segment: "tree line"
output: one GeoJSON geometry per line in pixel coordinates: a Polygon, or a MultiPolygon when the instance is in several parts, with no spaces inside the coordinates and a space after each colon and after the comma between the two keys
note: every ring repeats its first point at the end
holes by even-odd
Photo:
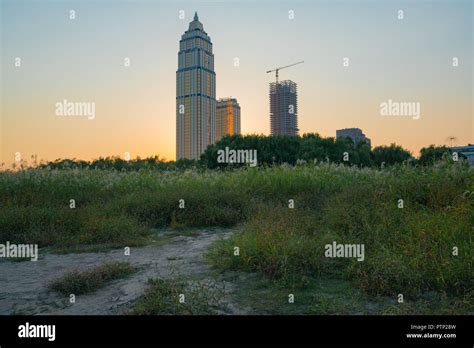
{"type": "MultiPolygon", "coordinates": [[[[220,163],[218,159],[220,150],[256,150],[258,166],[266,166],[279,165],[285,163],[292,165],[300,163],[328,162],[363,167],[380,167],[393,165],[399,163],[407,163],[424,166],[433,164],[443,159],[452,160],[452,152],[448,147],[431,145],[420,150],[420,156],[416,159],[409,150],[395,144],[378,146],[373,148],[364,141],[355,144],[351,138],[347,137],[336,138],[330,137],[323,137],[314,133],[308,133],[301,136],[287,136],[241,135],[225,136],[215,144],[209,145],[198,161],[183,159],[175,161],[167,161],[157,156],[127,160],[121,158],[117,156],[105,157],[90,161],[71,159],[60,159],[40,164],[39,168],[58,169],[114,169],[120,171],[157,170],[213,169],[228,167],[237,167],[247,165],[243,163],[220,163]]],[[[459,158],[464,157],[459,153],[459,158]]]]}
{"type": "MultiPolygon", "coordinates": [[[[444,158],[448,159],[452,158],[452,152],[448,147],[431,145],[425,148],[421,149],[419,158],[415,158],[410,151],[396,144],[378,146],[373,148],[366,142],[362,141],[355,144],[351,138],[347,137],[334,138],[330,137],[322,137],[314,133],[308,133],[301,136],[284,136],[243,135],[226,136],[216,143],[207,147],[201,158],[208,168],[227,167],[229,163],[219,163],[219,150],[232,149],[239,150],[257,150],[257,160],[259,165],[270,165],[286,163],[293,165],[306,162],[328,162],[366,167],[377,167],[388,166],[403,162],[421,165],[430,165],[444,158]]],[[[245,164],[231,164],[236,167],[245,164]]]]}

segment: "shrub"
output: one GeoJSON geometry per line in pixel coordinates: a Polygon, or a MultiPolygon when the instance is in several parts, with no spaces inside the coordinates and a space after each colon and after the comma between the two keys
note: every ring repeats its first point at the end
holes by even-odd
{"type": "Polygon", "coordinates": [[[49,285],[50,289],[58,292],[65,296],[69,296],[71,294],[78,295],[93,292],[105,286],[109,282],[113,280],[122,278],[128,276],[136,270],[127,262],[110,262],[89,270],[83,271],[74,271],[66,274],[60,278],[55,280],[49,285]]]}

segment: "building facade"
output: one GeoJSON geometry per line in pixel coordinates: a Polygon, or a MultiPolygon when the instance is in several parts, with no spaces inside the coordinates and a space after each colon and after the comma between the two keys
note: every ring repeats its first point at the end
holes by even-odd
{"type": "Polygon", "coordinates": [[[204,30],[196,12],[193,22],[190,22],[188,30],[183,34],[179,43],[178,62],[178,69],[176,73],[176,159],[191,159],[198,160],[208,145],[214,143],[215,129],[214,131],[216,106],[216,75],[214,69],[214,58],[211,39],[204,30]]]}
{"type": "Polygon", "coordinates": [[[468,162],[471,166],[474,166],[474,144],[469,144],[466,146],[451,147],[450,150],[454,152],[457,152],[465,156],[468,162]]]}
{"type": "Polygon", "coordinates": [[[348,128],[344,129],[336,130],[336,138],[344,137],[348,137],[352,139],[355,145],[362,141],[366,142],[370,147],[371,145],[371,140],[368,138],[366,136],[362,131],[361,129],[357,128],[348,128]]]}
{"type": "Polygon", "coordinates": [[[241,132],[240,106],[235,98],[220,98],[217,102],[216,110],[215,125],[215,140],[216,142],[226,135],[233,135],[240,134],[241,132]]]}
{"type": "Polygon", "coordinates": [[[298,135],[299,128],[298,130],[297,84],[290,80],[270,83],[270,131],[271,135],[298,135]]]}

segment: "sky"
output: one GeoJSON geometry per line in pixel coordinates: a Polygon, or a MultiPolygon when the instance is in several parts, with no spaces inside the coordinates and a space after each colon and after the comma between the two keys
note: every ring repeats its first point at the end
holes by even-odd
{"type": "Polygon", "coordinates": [[[290,79],[298,83],[298,117],[300,134],[313,132],[334,137],[337,128],[360,127],[375,146],[396,143],[417,154],[420,148],[431,144],[450,145],[449,137],[455,137],[452,143],[459,146],[474,142],[473,101],[473,3],[469,0],[393,1],[357,0],[245,1],[168,1],[152,0],[116,1],[100,0],[66,1],[0,0],[1,68],[0,162],[13,163],[16,152],[28,161],[33,154],[39,159],[75,158],[88,160],[104,156],[159,156],[171,160],[175,159],[176,115],[175,106],[177,57],[179,41],[196,11],[212,41],[215,62],[217,98],[233,96],[241,105],[241,128],[243,134],[270,134],[268,86],[276,77],[267,70],[304,60],[302,64],[280,71],[280,80],[290,79]],[[56,103],[64,101],[95,103],[95,118],[56,115],[56,103]],[[420,117],[381,115],[379,104],[390,101],[420,103],[420,117]],[[123,66],[127,56],[131,66],[123,66]],[[71,10],[75,10],[75,19],[70,18],[71,10]]]}

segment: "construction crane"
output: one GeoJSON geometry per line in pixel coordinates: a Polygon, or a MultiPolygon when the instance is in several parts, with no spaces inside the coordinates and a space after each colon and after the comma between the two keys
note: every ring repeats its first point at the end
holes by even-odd
{"type": "Polygon", "coordinates": [[[276,83],[278,83],[279,71],[279,70],[294,66],[305,62],[303,61],[299,61],[301,62],[294,63],[283,67],[279,67],[275,69],[267,71],[266,73],[270,73],[275,71],[276,73],[276,83]]]}

